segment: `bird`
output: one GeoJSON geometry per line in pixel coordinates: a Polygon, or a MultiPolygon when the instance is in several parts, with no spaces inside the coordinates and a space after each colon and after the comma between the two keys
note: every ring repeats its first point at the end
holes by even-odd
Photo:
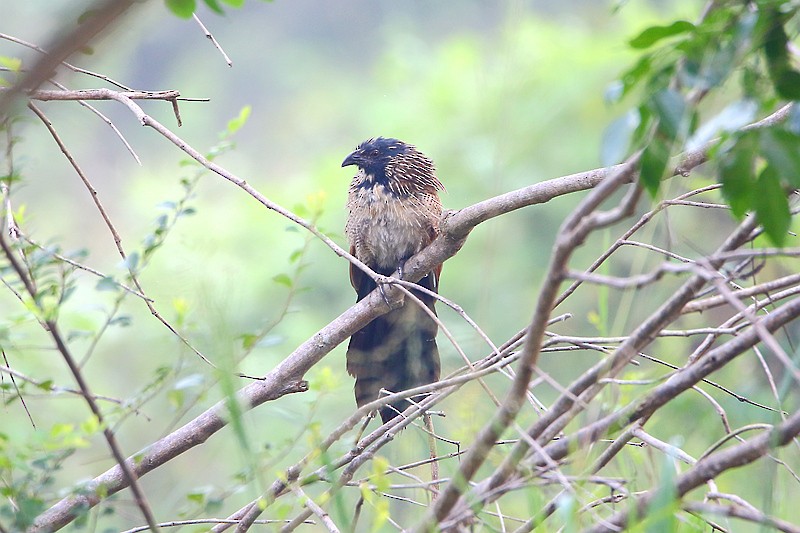
{"type": "MultiPolygon", "coordinates": [[[[402,272],[405,262],[432,242],[438,236],[442,207],[438,192],[446,190],[437,177],[433,161],[413,146],[394,138],[375,137],[364,141],[343,160],[342,167],[355,166],[359,169],[349,185],[347,205],[348,215],[345,228],[351,254],[377,273],[386,276],[402,272]]],[[[354,392],[358,407],[380,398],[381,390],[397,392],[438,381],[440,373],[440,358],[435,338],[438,328],[437,321],[416,302],[407,297],[402,306],[376,318],[351,336],[346,355],[347,372],[355,378],[354,392]]],[[[350,264],[350,281],[357,294],[357,303],[376,289],[376,282],[359,268],[350,264]]],[[[383,406],[379,411],[383,423],[387,423],[411,404],[405,399],[383,406]]],[[[418,285],[438,294],[440,264],[418,281],[418,285]]],[[[413,293],[435,317],[435,297],[413,289],[413,293]]]]}

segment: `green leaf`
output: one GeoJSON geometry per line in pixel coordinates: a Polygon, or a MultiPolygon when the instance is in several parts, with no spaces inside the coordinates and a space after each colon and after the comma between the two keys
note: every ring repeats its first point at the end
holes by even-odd
{"type": "Polygon", "coordinates": [[[259,335],[246,333],[241,335],[240,337],[242,341],[242,345],[243,349],[248,350],[252,348],[256,343],[259,339],[259,335]]]}
{"type": "Polygon", "coordinates": [[[651,72],[653,64],[653,59],[652,55],[648,54],[640,58],[635,65],[622,75],[621,79],[623,86],[622,97],[629,92],[631,88],[635,86],[651,72]]]}
{"type": "Polygon", "coordinates": [[[767,60],[771,67],[784,67],[788,61],[788,54],[787,50],[788,38],[785,32],[782,21],[776,10],[765,6],[765,9],[761,13],[761,19],[759,22],[766,29],[763,42],[763,49],[767,60]]]}
{"type": "Polygon", "coordinates": [[[205,3],[211,10],[220,15],[221,15],[225,14],[223,10],[217,1],[218,0],[204,0],[205,3]]]}
{"type": "Polygon", "coordinates": [[[179,390],[195,388],[202,386],[205,381],[205,377],[202,374],[197,373],[191,374],[182,378],[175,383],[173,387],[175,390],[179,390]]]}
{"type": "Polygon", "coordinates": [[[699,128],[694,133],[687,142],[686,149],[690,151],[696,150],[701,148],[721,132],[731,132],[739,129],[753,120],[758,108],[758,104],[753,100],[747,99],[745,100],[740,100],[729,105],[699,128]]]}
{"type": "Polygon", "coordinates": [[[633,134],[636,130],[640,123],[640,114],[635,110],[631,110],[624,115],[611,123],[606,129],[603,135],[601,150],[601,164],[605,166],[609,166],[617,163],[624,159],[628,152],[630,147],[633,134]]]}
{"type": "Polygon", "coordinates": [[[638,49],[643,49],[648,48],[660,40],[677,35],[693,31],[696,27],[688,21],[677,21],[668,26],[653,26],[646,29],[629,41],[629,45],[633,48],[638,49]]]}
{"type": "Polygon", "coordinates": [[[785,123],[786,130],[795,135],[800,135],[800,106],[796,102],[791,108],[789,114],[785,123]]]}
{"type": "Polygon", "coordinates": [[[109,326],[114,325],[118,325],[121,327],[125,327],[129,326],[132,322],[132,318],[127,315],[121,315],[109,321],[108,324],[109,326]]]}
{"type": "Polygon", "coordinates": [[[4,56],[0,56],[0,66],[4,67],[14,72],[19,72],[21,68],[22,64],[21,59],[14,57],[4,56]]]}
{"type": "Polygon", "coordinates": [[[790,100],[800,100],[800,72],[788,69],[784,69],[774,83],[775,83],[776,90],[780,97],[790,100]]]}
{"type": "Polygon", "coordinates": [[[139,261],[139,253],[134,251],[130,253],[122,263],[123,268],[131,271],[135,271],[138,265],[139,261]]]}
{"type": "Polygon", "coordinates": [[[604,102],[609,105],[617,103],[621,100],[624,95],[625,91],[625,87],[624,83],[620,80],[614,80],[607,86],[604,92],[604,102]]]}
{"type": "Polygon", "coordinates": [[[166,396],[169,403],[174,409],[180,409],[184,405],[185,401],[185,392],[181,390],[171,390],[167,392],[166,396]]]}
{"type": "Polygon", "coordinates": [[[116,292],[120,290],[120,288],[116,281],[111,277],[107,276],[103,276],[97,283],[95,287],[97,291],[111,291],[116,292]]]}
{"type": "Polygon", "coordinates": [[[292,287],[293,283],[291,279],[288,275],[282,273],[275,276],[271,279],[275,282],[290,288],[292,287]]]}
{"type": "Polygon", "coordinates": [[[97,9],[88,9],[83,12],[78,16],[77,21],[78,24],[83,24],[89,20],[93,17],[97,15],[98,11],[97,9]]]}
{"type": "Polygon", "coordinates": [[[758,221],[762,225],[767,236],[775,245],[780,246],[784,244],[791,221],[791,216],[787,198],[780,183],[778,172],[773,166],[768,165],[761,173],[758,179],[756,193],[754,197],[754,206],[758,221]]]}
{"type": "Polygon", "coordinates": [[[650,506],[641,526],[641,530],[650,533],[671,533],[678,530],[678,522],[676,517],[680,508],[678,504],[678,498],[675,486],[675,461],[672,457],[664,456],[659,475],[658,486],[655,492],[650,506]]]}
{"type": "Polygon", "coordinates": [[[794,187],[800,187],[800,137],[782,129],[771,128],[760,131],[759,144],[762,155],[775,170],[782,180],[794,187]]]}
{"type": "Polygon", "coordinates": [[[650,104],[659,120],[659,130],[663,132],[669,139],[676,139],[681,130],[687,113],[687,107],[682,95],[676,91],[671,89],[664,89],[653,95],[650,104]]]}
{"type": "Polygon", "coordinates": [[[754,168],[756,148],[756,138],[752,135],[745,135],[737,141],[736,145],[721,159],[719,167],[720,180],[722,184],[722,193],[731,207],[733,215],[739,219],[743,218],[746,213],[753,208],[753,194],[755,190],[755,183],[754,168]]]}
{"type": "Polygon", "coordinates": [[[755,157],[757,142],[756,136],[747,133],[739,139],[733,149],[722,157],[719,167],[719,174],[722,185],[722,194],[728,202],[735,217],[740,219],[753,208],[753,198],[756,187],[755,174],[755,157]]]}
{"type": "Polygon", "coordinates": [[[640,180],[651,196],[655,197],[658,190],[670,156],[670,151],[666,143],[659,139],[655,139],[646,147],[642,155],[641,159],[640,180]]]}
{"type": "Polygon", "coordinates": [[[294,263],[304,255],[304,250],[305,249],[301,248],[294,251],[290,254],[289,259],[288,259],[290,263],[294,263]]]}
{"type": "Polygon", "coordinates": [[[194,13],[196,8],[196,4],[195,0],[164,0],[167,6],[176,16],[183,18],[190,18],[194,13]]]}
{"type": "Polygon", "coordinates": [[[230,120],[227,125],[227,134],[233,134],[239,130],[247,121],[250,115],[252,110],[251,106],[247,105],[242,108],[236,118],[230,120]]]}
{"type": "Polygon", "coordinates": [[[222,0],[224,3],[229,5],[233,7],[242,7],[244,4],[244,0],[222,0]]]}
{"type": "Polygon", "coordinates": [[[784,28],[782,18],[775,9],[765,10],[763,24],[768,26],[764,39],[763,47],[767,62],[769,73],[777,92],[780,97],[792,100],[800,100],[800,72],[793,71],[787,48],[789,40],[784,28]]]}
{"type": "Polygon", "coordinates": [[[92,415],[79,425],[81,429],[86,435],[92,435],[97,432],[100,428],[100,424],[98,419],[96,415],[92,415]]]}

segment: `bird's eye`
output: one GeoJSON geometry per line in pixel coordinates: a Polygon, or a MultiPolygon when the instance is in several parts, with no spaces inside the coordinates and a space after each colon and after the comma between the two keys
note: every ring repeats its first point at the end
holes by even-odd
{"type": "Polygon", "coordinates": [[[379,153],[380,153],[378,149],[373,149],[372,151],[372,155],[375,156],[379,155],[379,153]]]}

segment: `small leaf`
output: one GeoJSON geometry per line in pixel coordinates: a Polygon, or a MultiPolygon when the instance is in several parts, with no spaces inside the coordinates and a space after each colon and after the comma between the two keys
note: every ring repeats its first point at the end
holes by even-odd
{"type": "Polygon", "coordinates": [[[385,474],[390,465],[389,461],[384,456],[375,456],[373,460],[371,481],[375,484],[377,490],[381,492],[387,492],[390,488],[391,482],[390,478],[385,474]]]}
{"type": "Polygon", "coordinates": [[[790,100],[800,100],[800,72],[789,69],[785,69],[774,82],[775,84],[776,90],[780,97],[790,100]]]}
{"type": "Polygon", "coordinates": [[[251,106],[248,105],[243,107],[240,111],[238,116],[228,122],[227,127],[227,133],[232,134],[238,131],[247,121],[250,115],[252,110],[251,106]]]}
{"type": "Polygon", "coordinates": [[[176,16],[183,18],[190,18],[194,14],[196,7],[195,0],[164,0],[167,6],[176,16]]]}
{"type": "Polygon", "coordinates": [[[611,105],[617,103],[621,100],[624,95],[625,89],[624,83],[620,80],[615,80],[610,83],[606,88],[604,92],[604,100],[606,104],[611,105]]]}
{"type": "Polygon", "coordinates": [[[189,310],[189,303],[186,299],[182,298],[174,298],[172,301],[172,307],[176,314],[176,318],[179,323],[183,323],[189,310]]]}
{"type": "Polygon", "coordinates": [[[800,187],[800,137],[785,130],[771,128],[760,131],[759,144],[762,154],[783,181],[795,187],[800,187]]]}
{"type": "Polygon", "coordinates": [[[139,261],[139,253],[134,251],[129,254],[122,263],[122,267],[126,269],[131,271],[135,271],[139,261]]]}
{"type": "Polygon", "coordinates": [[[169,403],[175,410],[180,409],[184,405],[185,399],[185,392],[181,390],[171,390],[167,392],[166,396],[169,403]]]}
{"type": "Polygon", "coordinates": [[[635,86],[651,72],[653,61],[652,55],[648,54],[639,59],[635,65],[622,75],[621,79],[623,86],[623,91],[622,96],[628,93],[631,88],[635,86]]]}
{"type": "Polygon", "coordinates": [[[67,337],[67,341],[72,341],[78,339],[88,338],[92,336],[94,332],[87,330],[70,330],[67,337]]]}
{"type": "Polygon", "coordinates": [[[116,292],[120,290],[120,288],[116,281],[111,277],[107,276],[103,276],[97,283],[95,288],[99,291],[111,291],[116,292]]]}
{"type": "Polygon", "coordinates": [[[127,315],[122,315],[113,319],[108,322],[109,325],[118,325],[121,327],[125,327],[129,326],[132,322],[132,318],[127,315]]]}
{"type": "Polygon", "coordinates": [[[788,200],[781,186],[777,170],[769,164],[761,173],[758,179],[757,192],[754,197],[754,206],[759,223],[763,226],[765,233],[775,245],[780,246],[784,244],[791,221],[788,200]]]}
{"type": "Polygon", "coordinates": [[[242,341],[242,345],[243,349],[248,350],[252,348],[256,343],[259,339],[259,336],[255,334],[242,334],[240,337],[242,341]]]}
{"type": "Polygon", "coordinates": [[[629,150],[633,134],[636,130],[640,123],[640,118],[639,113],[635,110],[631,110],[624,115],[611,123],[606,129],[603,135],[601,150],[601,164],[605,166],[609,166],[617,163],[624,159],[629,150]]]}
{"type": "Polygon", "coordinates": [[[800,100],[800,73],[792,69],[792,67],[787,48],[789,40],[784,28],[782,18],[774,8],[763,13],[764,23],[769,26],[764,39],[763,49],[766,56],[769,73],[777,92],[780,97],[792,100],[800,100]]]}
{"type": "Polygon", "coordinates": [[[789,114],[786,121],[785,126],[786,130],[795,135],[800,136],[800,106],[795,103],[790,110],[789,114]]]}
{"type": "Polygon", "coordinates": [[[100,424],[98,419],[96,415],[92,415],[81,423],[80,427],[83,432],[88,435],[92,435],[96,433],[100,428],[100,424]]]}
{"type": "Polygon", "coordinates": [[[687,142],[687,150],[692,151],[700,148],[710,141],[721,132],[729,132],[737,130],[752,121],[757,111],[758,105],[754,100],[747,99],[735,102],[724,108],[721,112],[697,129],[687,142]]]}
{"type": "Polygon", "coordinates": [[[223,10],[217,1],[218,0],[204,0],[205,3],[211,10],[220,15],[221,15],[225,14],[223,10]]]}
{"type": "Polygon", "coordinates": [[[293,284],[292,279],[287,275],[282,273],[273,277],[272,280],[277,283],[285,286],[291,288],[293,284]]]}
{"type": "Polygon", "coordinates": [[[687,113],[687,107],[682,95],[676,91],[671,89],[663,89],[652,96],[651,105],[656,115],[659,119],[659,130],[663,132],[669,139],[676,139],[681,130],[687,113]]]}
{"type": "Polygon", "coordinates": [[[275,335],[271,335],[263,338],[257,344],[258,347],[267,347],[276,346],[282,344],[285,340],[285,338],[280,336],[275,335]]]}
{"type": "Polygon", "coordinates": [[[629,41],[629,45],[633,48],[638,49],[644,49],[651,46],[660,40],[694,30],[695,26],[691,23],[687,21],[677,21],[668,26],[654,26],[647,28],[634,38],[629,41]]]}
{"type": "Polygon", "coordinates": [[[21,59],[14,57],[4,56],[0,56],[0,65],[14,72],[19,72],[21,68],[22,64],[21,59]]]}
{"type": "Polygon", "coordinates": [[[670,151],[665,143],[658,139],[654,139],[645,149],[641,158],[641,174],[640,178],[644,186],[654,198],[658,190],[670,156],[670,151]]]}
{"type": "Polygon", "coordinates": [[[739,139],[734,148],[721,159],[719,168],[720,180],[722,184],[722,193],[730,206],[734,216],[740,219],[753,207],[753,194],[755,190],[754,158],[756,143],[753,135],[746,135],[739,139]]]}
{"type": "Polygon", "coordinates": [[[205,382],[205,378],[202,374],[196,373],[195,374],[191,374],[182,378],[175,383],[173,387],[176,390],[180,390],[199,387],[205,382]]]}
{"type": "Polygon", "coordinates": [[[221,0],[225,3],[231,6],[236,7],[240,7],[244,5],[244,0],[221,0]]]}

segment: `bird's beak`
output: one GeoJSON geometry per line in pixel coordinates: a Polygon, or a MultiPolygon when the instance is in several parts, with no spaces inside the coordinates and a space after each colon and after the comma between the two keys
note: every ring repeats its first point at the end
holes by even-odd
{"type": "Polygon", "coordinates": [[[358,151],[354,151],[345,158],[342,164],[342,168],[343,167],[354,165],[357,165],[360,160],[358,151]]]}

